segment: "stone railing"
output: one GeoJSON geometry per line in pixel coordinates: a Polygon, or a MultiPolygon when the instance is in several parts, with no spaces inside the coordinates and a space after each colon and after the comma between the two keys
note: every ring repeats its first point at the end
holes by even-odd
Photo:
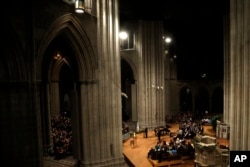
{"type": "Polygon", "coordinates": [[[222,149],[217,145],[216,138],[209,136],[197,136],[195,144],[195,162],[196,166],[214,166],[227,167],[229,162],[229,150],[227,149],[222,149]]]}

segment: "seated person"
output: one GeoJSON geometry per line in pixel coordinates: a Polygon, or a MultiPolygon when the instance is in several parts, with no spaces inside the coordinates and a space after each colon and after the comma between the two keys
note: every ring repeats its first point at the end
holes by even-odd
{"type": "Polygon", "coordinates": [[[151,148],[148,153],[147,158],[152,158],[155,151],[155,149],[153,148],[151,148]]]}

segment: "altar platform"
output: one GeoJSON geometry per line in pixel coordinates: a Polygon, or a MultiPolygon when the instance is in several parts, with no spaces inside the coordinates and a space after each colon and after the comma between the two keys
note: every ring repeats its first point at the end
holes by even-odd
{"type": "MultiPolygon", "coordinates": [[[[174,162],[166,162],[162,161],[161,163],[158,163],[157,160],[152,160],[146,157],[150,148],[155,146],[158,140],[158,138],[155,134],[153,128],[151,131],[151,128],[148,132],[148,138],[144,138],[144,133],[140,133],[136,135],[136,140],[133,142],[130,141],[133,140],[133,137],[129,138],[128,140],[123,143],[123,153],[128,164],[128,166],[133,167],[164,167],[168,166],[185,167],[194,167],[195,163],[194,164],[194,159],[183,158],[174,162]]],[[[208,125],[204,125],[204,134],[207,135],[215,137],[216,133],[212,130],[212,126],[208,125]]],[[[177,132],[179,128],[179,124],[169,124],[171,132],[177,132]]],[[[217,139],[217,141],[220,145],[224,145],[228,146],[230,142],[226,139],[217,139]]],[[[161,140],[164,140],[168,142],[170,141],[170,135],[165,135],[161,137],[161,140]]]]}

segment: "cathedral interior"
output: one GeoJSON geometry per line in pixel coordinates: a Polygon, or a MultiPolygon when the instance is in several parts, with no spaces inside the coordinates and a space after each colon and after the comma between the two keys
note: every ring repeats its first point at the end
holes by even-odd
{"type": "Polygon", "coordinates": [[[55,161],[47,162],[44,157],[51,153],[56,141],[64,140],[68,142],[67,150],[73,161],[75,166],[87,167],[94,166],[126,166],[123,154],[123,122],[139,131],[147,128],[151,130],[159,126],[165,126],[167,117],[183,113],[190,113],[199,116],[209,113],[211,117],[218,114],[222,115],[221,121],[230,126],[230,150],[250,150],[249,136],[250,132],[249,126],[250,118],[249,110],[250,92],[250,59],[250,24],[249,20],[250,10],[250,1],[246,0],[197,1],[165,0],[146,2],[127,0],[39,0],[26,2],[14,0],[2,7],[0,74],[0,125],[1,162],[7,167],[19,166],[28,167],[56,167],[61,165],[55,161]]]}

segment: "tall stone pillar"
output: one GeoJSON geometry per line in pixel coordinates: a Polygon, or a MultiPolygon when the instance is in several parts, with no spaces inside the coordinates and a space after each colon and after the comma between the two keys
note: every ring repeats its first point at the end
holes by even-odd
{"type": "Polygon", "coordinates": [[[121,98],[121,80],[119,41],[119,29],[118,0],[97,0],[97,36],[98,40],[97,47],[98,66],[95,72],[97,79],[93,78],[91,80],[87,78],[80,83],[81,109],[82,132],[81,137],[82,142],[81,149],[82,152],[80,157],[81,161],[81,166],[126,166],[122,152],[122,121],[121,98]]]}
{"type": "MultiPolygon", "coordinates": [[[[0,152],[1,156],[0,158],[1,162],[5,164],[4,166],[22,166],[31,167],[33,166],[42,167],[42,160],[41,162],[42,152],[41,147],[37,146],[40,144],[41,146],[41,138],[40,133],[41,129],[39,128],[38,124],[40,124],[39,113],[39,108],[35,105],[39,104],[37,100],[38,93],[33,83],[25,81],[10,81],[6,82],[0,81],[0,110],[1,108],[0,116],[0,120],[1,124],[0,128],[1,136],[0,144],[1,148],[0,152]]],[[[21,70],[16,68],[15,70],[21,70]]],[[[11,72],[15,72],[14,70],[11,72]]]]}
{"type": "Polygon", "coordinates": [[[171,43],[165,43],[165,49],[168,52],[164,51],[164,79],[165,84],[164,88],[165,98],[165,112],[166,116],[170,116],[176,112],[177,111],[179,111],[179,109],[177,109],[177,107],[176,103],[178,103],[179,99],[177,95],[178,95],[178,90],[176,86],[177,82],[177,68],[175,60],[174,55],[171,55],[169,51],[171,43]]]}
{"type": "Polygon", "coordinates": [[[58,81],[51,81],[49,84],[49,93],[47,93],[51,96],[48,97],[50,101],[49,100],[50,112],[51,112],[50,115],[52,116],[56,116],[60,115],[60,101],[59,96],[60,98],[59,93],[59,85],[58,81]]]}
{"type": "Polygon", "coordinates": [[[137,109],[137,97],[138,99],[137,92],[137,84],[132,84],[131,87],[131,99],[132,103],[131,101],[132,105],[132,121],[136,121],[135,122],[138,120],[137,109]]]}
{"type": "MultiPolygon", "coordinates": [[[[164,84],[165,82],[164,86],[165,102],[165,112],[167,117],[167,115],[170,116],[171,114],[170,107],[170,103],[172,104],[174,104],[170,102],[170,98],[171,92],[169,91],[171,91],[170,87],[173,86],[173,82],[171,82],[171,74],[172,74],[170,61],[169,46],[168,44],[167,48],[167,52],[166,54],[164,49],[165,56],[164,54],[164,84]]],[[[174,89],[171,90],[174,91],[174,89]]]]}
{"type": "Polygon", "coordinates": [[[224,19],[223,25],[224,35],[223,33],[224,39],[224,81],[223,79],[224,83],[224,107],[223,118],[223,122],[229,124],[229,107],[230,109],[229,94],[230,74],[230,65],[229,61],[230,53],[230,22],[229,13],[226,12],[225,11],[223,20],[224,19]]]}
{"type": "Polygon", "coordinates": [[[139,21],[139,30],[138,37],[141,42],[138,42],[138,48],[139,66],[142,77],[139,80],[138,91],[141,93],[138,95],[138,99],[141,103],[142,108],[139,109],[138,114],[139,122],[142,127],[152,127],[165,124],[165,118],[164,95],[164,66],[163,43],[162,39],[163,33],[163,26],[161,21],[139,21]]]}
{"type": "Polygon", "coordinates": [[[231,0],[230,3],[230,52],[227,64],[228,69],[227,74],[225,79],[230,83],[225,85],[227,93],[224,95],[228,96],[229,107],[228,105],[228,111],[223,112],[229,112],[230,134],[230,150],[250,150],[250,144],[249,140],[250,130],[250,92],[250,88],[249,84],[250,80],[250,31],[250,0],[231,0]]]}

